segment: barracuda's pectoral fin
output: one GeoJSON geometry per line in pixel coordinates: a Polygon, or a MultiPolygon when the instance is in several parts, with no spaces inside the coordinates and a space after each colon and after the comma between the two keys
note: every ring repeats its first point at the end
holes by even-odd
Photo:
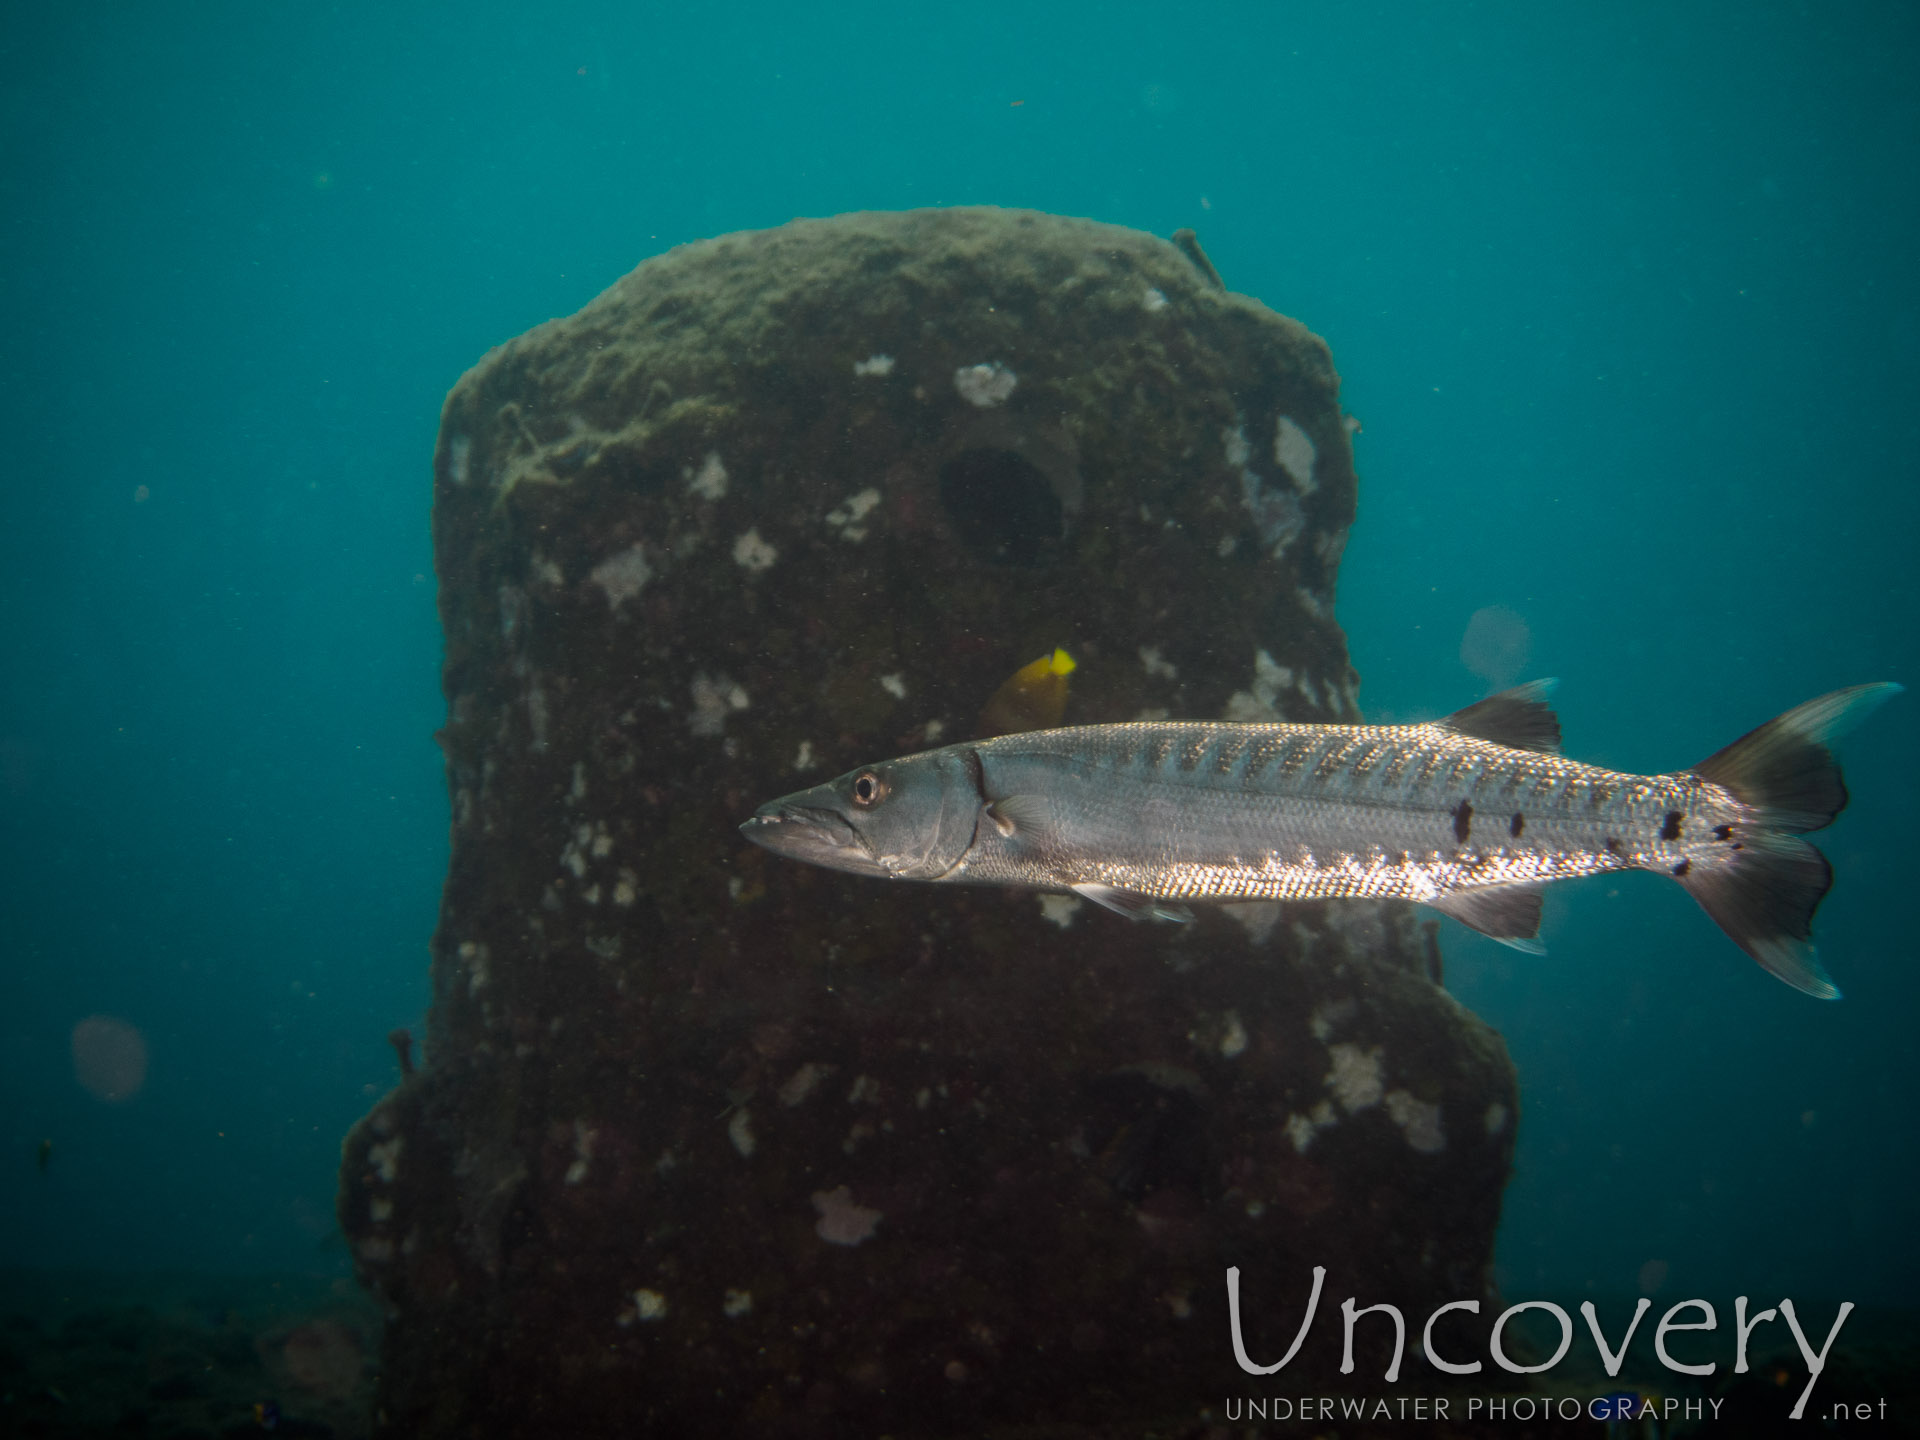
{"type": "Polygon", "coordinates": [[[1526,953],[1543,955],[1547,951],[1537,938],[1542,914],[1542,899],[1538,889],[1531,886],[1507,885],[1445,892],[1425,902],[1472,929],[1526,953]]]}
{"type": "Polygon", "coordinates": [[[1560,753],[1561,735],[1558,717],[1548,702],[1557,680],[1541,679],[1494,694],[1443,719],[1440,724],[1457,733],[1517,749],[1552,754],[1560,753]]]}
{"type": "Polygon", "coordinates": [[[1194,920],[1193,912],[1185,906],[1169,903],[1150,896],[1098,883],[1082,883],[1070,887],[1074,892],[1084,898],[1132,920],[1150,920],[1185,923],[1194,920]]]}
{"type": "Polygon", "coordinates": [[[1049,801],[1042,795],[1013,795],[990,801],[985,807],[985,814],[1004,838],[1011,839],[1023,835],[1031,839],[1051,821],[1052,811],[1049,801]]]}

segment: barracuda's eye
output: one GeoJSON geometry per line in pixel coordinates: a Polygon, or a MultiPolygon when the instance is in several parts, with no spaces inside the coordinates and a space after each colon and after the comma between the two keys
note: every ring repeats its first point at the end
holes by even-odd
{"type": "Polygon", "coordinates": [[[887,787],[885,781],[874,772],[862,772],[852,783],[851,792],[854,803],[862,807],[871,807],[885,798],[887,787]]]}

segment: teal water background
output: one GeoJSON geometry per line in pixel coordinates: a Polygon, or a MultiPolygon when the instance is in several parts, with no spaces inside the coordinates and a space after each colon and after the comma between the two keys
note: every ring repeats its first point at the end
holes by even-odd
{"type": "MultiPolygon", "coordinates": [[[[487,347],[580,305],[647,256],[697,237],[852,209],[992,202],[1199,234],[1227,280],[1327,337],[1359,420],[1360,510],[1338,596],[1372,719],[1432,717],[1484,692],[1460,651],[1474,612],[1505,606],[1531,633],[1526,674],[1557,674],[1569,753],[1625,769],[1680,768],[1804,697],[1866,679],[1916,680],[1920,496],[1920,12],[1909,4],[1308,5],[518,6],[75,5],[14,12],[0,40],[0,435],[0,1095],[0,1265],[345,1271],[330,1214],[340,1135],[395,1078],[388,1028],[420,1025],[446,832],[428,501],[439,401],[487,347]],[[77,1084],[69,1034],[94,1013],[137,1026],[150,1052],[143,1089],[111,1104],[77,1084]]],[[[1914,914],[1920,700],[1908,695],[1846,745],[1855,806],[1823,841],[1840,876],[1818,929],[1845,1001],[1821,1005],[1760,973],[1672,886],[1644,875],[1553,890],[1540,960],[1446,927],[1448,987],[1503,1031],[1520,1071],[1524,1115],[1498,1250],[1507,1294],[1629,1293],[1911,1302],[1920,1279],[1914,914]]]]}

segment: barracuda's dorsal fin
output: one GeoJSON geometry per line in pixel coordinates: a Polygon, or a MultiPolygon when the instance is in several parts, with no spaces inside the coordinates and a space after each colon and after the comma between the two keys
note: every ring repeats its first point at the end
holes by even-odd
{"type": "Polygon", "coordinates": [[[1441,893],[1425,903],[1479,932],[1526,953],[1545,954],[1545,947],[1536,939],[1543,909],[1539,889],[1531,886],[1505,885],[1441,893]]]}
{"type": "Polygon", "coordinates": [[[1548,700],[1558,681],[1551,679],[1541,679],[1494,694],[1437,722],[1459,734],[1518,749],[1558,755],[1561,743],[1559,721],[1548,700]]]}

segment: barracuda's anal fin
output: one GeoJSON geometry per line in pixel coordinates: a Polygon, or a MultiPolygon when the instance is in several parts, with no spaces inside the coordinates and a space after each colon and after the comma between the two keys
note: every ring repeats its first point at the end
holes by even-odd
{"type": "Polygon", "coordinates": [[[1553,679],[1540,679],[1495,694],[1451,714],[1438,723],[1459,734],[1518,749],[1550,754],[1560,753],[1561,735],[1558,718],[1548,701],[1558,682],[1553,679]]]}
{"type": "Polygon", "coordinates": [[[1530,954],[1544,955],[1547,949],[1537,939],[1542,913],[1542,899],[1538,889],[1531,886],[1505,885],[1441,893],[1426,903],[1472,929],[1511,947],[1530,954]]]}
{"type": "Polygon", "coordinates": [[[1163,901],[1150,896],[1098,883],[1082,883],[1070,887],[1076,894],[1127,918],[1134,920],[1152,920],[1184,923],[1194,920],[1193,912],[1184,906],[1163,901]]]}

